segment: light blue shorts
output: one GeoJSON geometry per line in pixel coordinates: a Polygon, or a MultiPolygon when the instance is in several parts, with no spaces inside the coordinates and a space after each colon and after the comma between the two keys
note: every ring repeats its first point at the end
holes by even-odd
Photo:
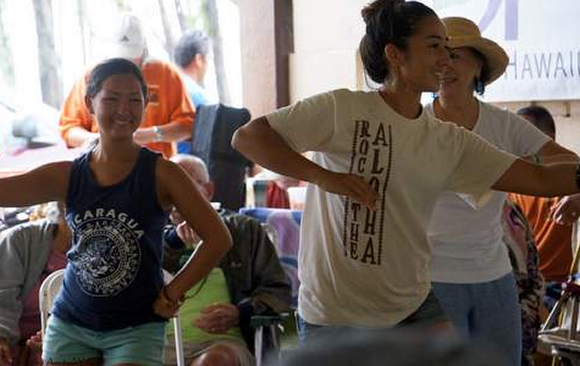
{"type": "Polygon", "coordinates": [[[162,357],[164,341],[165,323],[161,322],[154,322],[112,331],[95,331],[66,322],[55,316],[50,316],[43,342],[43,352],[42,357],[45,363],[49,362],[56,363],[72,363],[92,359],[103,359],[103,366],[109,366],[124,363],[136,364],[146,366],[157,366],[162,364],[162,357]]]}

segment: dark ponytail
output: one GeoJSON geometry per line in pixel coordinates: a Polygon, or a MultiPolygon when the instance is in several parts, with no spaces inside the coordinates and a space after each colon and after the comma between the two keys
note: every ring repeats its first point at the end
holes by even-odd
{"type": "Polygon", "coordinates": [[[366,26],[366,31],[359,45],[359,51],[366,73],[376,83],[382,83],[389,77],[389,67],[385,56],[384,49],[387,44],[393,44],[404,51],[407,46],[407,38],[413,35],[416,30],[418,24],[424,17],[437,16],[432,9],[421,3],[415,1],[405,2],[405,0],[376,0],[363,8],[361,13],[366,26]]]}

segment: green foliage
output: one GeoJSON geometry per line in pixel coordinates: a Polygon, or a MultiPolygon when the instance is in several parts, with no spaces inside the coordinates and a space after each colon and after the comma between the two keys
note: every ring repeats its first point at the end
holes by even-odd
{"type": "Polygon", "coordinates": [[[203,31],[207,33],[209,27],[209,23],[206,11],[205,12],[207,0],[181,0],[188,4],[187,8],[190,10],[189,13],[185,14],[184,15],[188,29],[198,29],[203,31]]]}
{"type": "Polygon", "coordinates": [[[130,4],[129,6],[129,2],[126,0],[114,0],[119,10],[123,12],[129,12],[132,10],[130,4]]]}

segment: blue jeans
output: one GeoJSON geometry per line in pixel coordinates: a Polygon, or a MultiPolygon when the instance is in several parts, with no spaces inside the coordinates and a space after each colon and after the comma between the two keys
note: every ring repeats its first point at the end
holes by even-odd
{"type": "Polygon", "coordinates": [[[521,366],[522,344],[521,310],[519,303],[518,292],[514,276],[510,273],[496,280],[488,282],[462,284],[433,282],[433,289],[442,307],[449,317],[460,336],[467,336],[479,339],[492,346],[498,351],[509,361],[509,365],[516,366],[521,366]]]}
{"type": "MultiPolygon", "coordinates": [[[[430,326],[439,323],[444,323],[449,321],[433,292],[434,291],[430,291],[426,299],[417,310],[399,323],[394,327],[430,326]]],[[[297,325],[300,342],[304,342],[318,336],[323,336],[327,335],[336,336],[344,332],[349,332],[357,328],[342,326],[326,326],[309,323],[297,314],[297,325]]]]}

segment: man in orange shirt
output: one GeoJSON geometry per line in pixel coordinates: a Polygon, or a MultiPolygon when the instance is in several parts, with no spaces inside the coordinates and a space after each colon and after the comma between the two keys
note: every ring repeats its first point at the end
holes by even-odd
{"type": "MultiPolygon", "coordinates": [[[[572,260],[571,238],[573,225],[563,224],[554,219],[553,210],[563,198],[546,198],[527,196],[512,193],[508,197],[520,206],[532,228],[538,250],[540,262],[539,268],[550,289],[550,282],[558,285],[568,277],[572,260]]],[[[555,139],[555,126],[553,118],[545,108],[538,106],[531,106],[519,110],[517,114],[523,117],[553,139],[555,139]]],[[[548,307],[553,304],[547,303],[548,307]]]]}
{"type": "MultiPolygon", "coordinates": [[[[175,153],[173,142],[191,138],[193,122],[195,115],[194,109],[189,100],[187,92],[177,70],[167,63],[147,58],[147,47],[142,27],[139,19],[130,14],[124,14],[119,24],[115,24],[113,35],[110,57],[120,57],[128,59],[140,67],[148,87],[149,95],[148,102],[141,126],[134,134],[135,141],[163,154],[167,159],[175,153]]],[[[69,147],[78,147],[98,137],[97,125],[85,105],[85,96],[87,73],[81,79],[76,82],[63,105],[59,125],[61,135],[69,147]]]]}

